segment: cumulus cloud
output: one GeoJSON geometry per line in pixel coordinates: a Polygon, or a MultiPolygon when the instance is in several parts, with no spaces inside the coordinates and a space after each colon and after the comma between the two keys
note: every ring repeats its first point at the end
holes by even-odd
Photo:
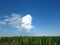
{"type": "Polygon", "coordinates": [[[22,24],[23,22],[22,27],[27,29],[27,31],[28,31],[33,28],[32,23],[32,19],[31,15],[28,14],[22,18],[22,24]]]}
{"type": "Polygon", "coordinates": [[[22,18],[22,23],[27,24],[31,24],[32,20],[32,19],[31,15],[28,14],[22,18]]]}
{"type": "Polygon", "coordinates": [[[12,27],[14,28],[18,28],[16,29],[20,30],[20,28],[23,28],[27,30],[27,31],[31,31],[29,30],[33,28],[32,23],[32,16],[29,14],[26,15],[22,17],[18,14],[13,14],[9,17],[10,16],[5,16],[5,19],[2,21],[0,21],[0,24],[7,24],[12,27]]]}

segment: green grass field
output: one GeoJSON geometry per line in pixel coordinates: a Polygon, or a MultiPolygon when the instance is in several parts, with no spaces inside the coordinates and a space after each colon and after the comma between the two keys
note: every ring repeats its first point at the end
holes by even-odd
{"type": "Polygon", "coordinates": [[[44,37],[1,37],[0,40],[0,45],[60,45],[60,37],[59,36],[57,37],[46,37],[42,36],[44,37]]]}

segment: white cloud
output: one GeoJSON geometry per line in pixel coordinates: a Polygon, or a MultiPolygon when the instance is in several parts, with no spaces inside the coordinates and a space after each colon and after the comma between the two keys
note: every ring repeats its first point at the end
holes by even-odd
{"type": "Polygon", "coordinates": [[[18,28],[19,27],[20,29],[21,25],[21,18],[19,14],[12,14],[10,19],[8,19],[9,21],[9,25],[13,27],[18,28]]]}
{"type": "Polygon", "coordinates": [[[29,30],[33,28],[32,23],[32,16],[28,14],[27,15],[22,17],[18,14],[12,14],[10,17],[6,16],[5,15],[5,19],[2,21],[0,21],[0,24],[7,24],[12,27],[17,28],[19,31],[21,27],[22,28],[23,28],[27,30],[27,31],[31,31],[29,30]]]}
{"type": "Polygon", "coordinates": [[[1,24],[2,24],[1,20],[0,23],[1,24]]]}
{"type": "Polygon", "coordinates": [[[32,20],[31,14],[30,16],[29,14],[25,16],[22,18],[22,23],[27,24],[31,24],[32,20]]]}
{"type": "Polygon", "coordinates": [[[7,23],[4,21],[0,21],[0,25],[5,24],[7,23]]]}
{"type": "Polygon", "coordinates": [[[32,19],[31,15],[28,14],[22,18],[22,24],[23,22],[22,27],[27,29],[27,31],[28,31],[33,28],[32,23],[32,19]]]}
{"type": "Polygon", "coordinates": [[[3,16],[6,18],[11,18],[8,16],[3,16]]]}
{"type": "Polygon", "coordinates": [[[22,27],[26,29],[27,29],[28,33],[30,30],[31,28],[32,30],[33,26],[29,24],[22,24],[22,27]]]}

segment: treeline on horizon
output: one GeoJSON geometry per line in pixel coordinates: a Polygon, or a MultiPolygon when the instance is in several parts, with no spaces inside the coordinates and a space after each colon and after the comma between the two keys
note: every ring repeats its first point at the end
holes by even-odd
{"type": "Polygon", "coordinates": [[[36,36],[37,37],[34,36],[30,37],[32,36],[27,37],[29,36],[23,36],[25,37],[21,36],[19,37],[17,36],[15,37],[1,37],[0,40],[0,45],[60,45],[60,36],[50,36],[52,37],[48,36],[47,37],[45,36],[40,36],[42,37],[36,36]]]}

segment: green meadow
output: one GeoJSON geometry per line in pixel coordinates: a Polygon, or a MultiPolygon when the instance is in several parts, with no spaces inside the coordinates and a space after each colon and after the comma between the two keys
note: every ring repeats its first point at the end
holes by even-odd
{"type": "Polygon", "coordinates": [[[39,37],[38,36],[36,37],[32,36],[34,37],[30,37],[24,36],[25,37],[19,36],[21,37],[1,37],[0,40],[0,45],[60,45],[60,36],[58,36],[54,37],[56,36],[51,37],[53,36],[49,37],[51,36],[47,37],[43,36],[39,37]]]}

